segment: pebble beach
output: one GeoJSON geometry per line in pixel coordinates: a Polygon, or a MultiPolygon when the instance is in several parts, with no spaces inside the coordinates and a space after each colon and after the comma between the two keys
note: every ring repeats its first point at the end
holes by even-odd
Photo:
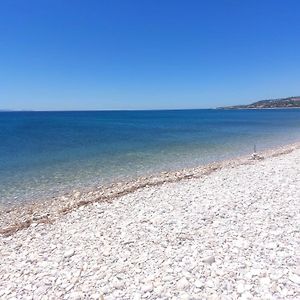
{"type": "MultiPolygon", "coordinates": [[[[14,226],[15,230],[4,230],[15,223],[3,222],[0,240],[0,299],[7,299],[197,299],[300,299],[300,144],[264,154],[258,159],[249,157],[219,165],[210,172],[193,171],[189,176],[183,172],[173,180],[159,181],[159,184],[144,184],[138,188],[105,201],[96,193],[88,196],[82,203],[81,194],[75,194],[72,204],[60,214],[53,210],[47,213],[48,222],[44,222],[45,218],[32,218],[23,226],[14,226]]],[[[10,211],[5,215],[16,216],[10,211]]]]}

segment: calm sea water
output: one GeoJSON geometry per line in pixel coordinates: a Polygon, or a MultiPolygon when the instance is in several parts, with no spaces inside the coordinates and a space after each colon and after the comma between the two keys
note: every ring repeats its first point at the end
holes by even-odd
{"type": "Polygon", "coordinates": [[[251,153],[256,143],[258,150],[300,140],[300,110],[241,110],[237,111],[213,110],[142,111],[99,112],[0,112],[0,205],[57,195],[63,191],[89,188],[111,182],[178,168],[194,166],[242,154],[251,153]]]}

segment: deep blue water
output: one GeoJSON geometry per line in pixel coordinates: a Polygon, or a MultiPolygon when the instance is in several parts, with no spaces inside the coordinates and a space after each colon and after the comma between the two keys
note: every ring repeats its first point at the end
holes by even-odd
{"type": "Polygon", "coordinates": [[[0,112],[0,204],[46,197],[68,190],[93,187],[110,182],[168,170],[194,166],[242,154],[251,153],[256,143],[258,150],[300,140],[300,110],[288,110],[178,110],[174,111],[66,112],[0,112]]]}

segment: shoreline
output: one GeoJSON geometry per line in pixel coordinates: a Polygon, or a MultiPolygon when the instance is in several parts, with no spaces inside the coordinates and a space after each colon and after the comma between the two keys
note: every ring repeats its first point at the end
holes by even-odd
{"type": "MultiPolygon", "coordinates": [[[[53,223],[62,216],[84,206],[99,202],[111,202],[115,199],[147,187],[158,186],[168,183],[178,182],[184,180],[204,177],[218,170],[226,168],[233,168],[242,165],[259,163],[260,159],[253,158],[249,155],[244,155],[238,157],[208,164],[199,167],[183,169],[169,172],[162,172],[158,174],[138,178],[127,182],[123,181],[114,183],[85,193],[78,191],[74,191],[63,196],[57,197],[43,201],[23,204],[8,208],[4,208],[0,213],[0,236],[9,236],[21,230],[29,227],[33,224],[46,223],[53,223]]],[[[282,146],[268,149],[257,153],[263,160],[274,157],[286,154],[300,148],[300,141],[282,146]]]]}
{"type": "Polygon", "coordinates": [[[299,229],[300,219],[300,146],[295,144],[264,152],[265,159],[252,160],[249,156],[213,165],[192,171],[181,172],[159,185],[158,178],[149,185],[139,189],[144,182],[135,186],[135,191],[124,195],[113,201],[100,201],[87,205],[77,206],[59,216],[52,223],[35,221],[25,230],[19,230],[14,235],[0,237],[0,251],[2,259],[0,266],[0,298],[11,299],[59,299],[72,300],[99,299],[103,300],[182,299],[239,299],[243,300],[260,299],[299,299],[300,271],[299,265],[300,233],[299,229]]]}

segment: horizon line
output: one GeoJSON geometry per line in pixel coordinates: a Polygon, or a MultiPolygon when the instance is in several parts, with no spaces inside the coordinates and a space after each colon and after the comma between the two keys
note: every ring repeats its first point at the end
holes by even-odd
{"type": "Polygon", "coordinates": [[[54,109],[46,110],[48,109],[43,110],[35,109],[0,109],[0,112],[106,112],[104,111],[110,112],[117,111],[115,112],[126,111],[162,111],[183,110],[199,110],[218,109],[218,107],[208,107],[206,108],[163,108],[143,109],[60,109],[56,110],[54,109]]]}
{"type": "MultiPolygon", "coordinates": [[[[135,108],[129,109],[13,109],[6,108],[1,109],[0,107],[0,112],[84,112],[82,111],[88,112],[113,111],[164,111],[185,110],[194,110],[215,109],[219,109],[233,106],[228,104],[224,106],[209,107],[199,108],[151,108],[145,109],[139,108],[133,109],[135,108]]],[[[282,100],[292,98],[299,98],[300,96],[287,96],[289,97],[271,98],[260,100],[252,100],[251,103],[249,99],[249,104],[244,104],[247,105],[257,102],[263,101],[282,100]]],[[[245,105],[243,104],[238,104],[241,105],[245,105]]],[[[237,105],[232,105],[235,106],[237,105]]]]}

